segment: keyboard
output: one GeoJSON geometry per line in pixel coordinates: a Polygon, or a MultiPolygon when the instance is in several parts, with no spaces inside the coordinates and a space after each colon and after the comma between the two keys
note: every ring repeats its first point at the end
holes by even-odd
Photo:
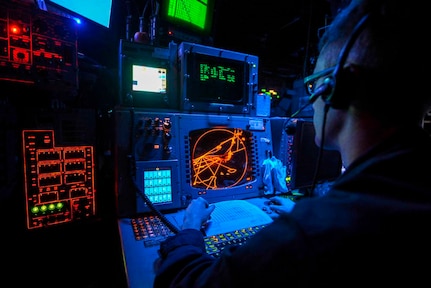
{"type": "Polygon", "coordinates": [[[142,216],[136,217],[131,219],[131,223],[135,238],[137,241],[143,240],[145,247],[149,247],[158,245],[169,236],[174,235],[174,233],[161,221],[160,217],[151,215],[149,216],[142,216]]]}
{"type": "Polygon", "coordinates": [[[204,239],[206,248],[206,252],[210,255],[214,257],[219,257],[223,249],[231,245],[240,245],[244,244],[247,240],[264,227],[267,225],[260,225],[258,226],[250,227],[236,230],[229,232],[210,236],[206,236],[204,239]]]}
{"type": "MultiPolygon", "coordinates": [[[[143,241],[145,247],[150,247],[158,245],[168,237],[174,234],[161,220],[158,216],[152,216],[140,216],[131,219],[131,223],[134,234],[136,240],[143,241]]],[[[223,249],[231,245],[241,245],[243,244],[266,225],[257,226],[239,229],[229,232],[206,236],[204,238],[206,252],[210,255],[217,258],[221,255],[223,249]]]]}

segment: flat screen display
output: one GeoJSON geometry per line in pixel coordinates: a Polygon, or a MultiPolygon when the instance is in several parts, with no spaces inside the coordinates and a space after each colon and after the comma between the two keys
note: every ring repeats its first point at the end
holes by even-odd
{"type": "Polygon", "coordinates": [[[67,10],[67,12],[71,12],[76,15],[81,16],[96,23],[100,25],[108,28],[110,27],[112,7],[112,0],[49,0],[48,3],[52,3],[67,10]]]}
{"type": "Polygon", "coordinates": [[[152,203],[156,204],[167,203],[172,203],[173,200],[172,195],[172,174],[170,168],[161,168],[157,167],[152,169],[147,169],[143,171],[143,183],[144,191],[152,203]]]}
{"type": "Polygon", "coordinates": [[[144,65],[138,65],[134,64],[132,67],[132,91],[157,93],[166,94],[167,88],[167,70],[166,68],[146,66],[144,65]]]}
{"type": "Polygon", "coordinates": [[[171,112],[178,109],[178,94],[177,73],[175,58],[177,49],[177,45],[171,45],[167,48],[120,40],[119,63],[119,80],[120,104],[127,106],[133,106],[148,109],[154,111],[154,109],[167,109],[171,112]]]}
{"type": "Polygon", "coordinates": [[[198,1],[194,0],[164,0],[162,3],[162,18],[170,23],[174,24],[178,27],[182,28],[184,31],[189,30],[196,33],[208,35],[211,31],[212,27],[214,0],[202,0],[198,1]]]}
{"type": "MultiPolygon", "coordinates": [[[[144,194],[148,199],[132,194],[137,193],[132,189],[123,193],[131,193],[129,196],[136,200],[136,213],[148,212],[155,208],[161,211],[180,208],[181,205],[178,169],[178,160],[160,160],[150,161],[136,161],[136,183],[139,190],[139,194],[144,194]]],[[[133,212],[135,210],[129,206],[129,212],[133,212]]],[[[129,201],[131,200],[126,198],[122,201],[129,201]]],[[[133,201],[128,203],[133,205],[133,201]]],[[[127,203],[122,203],[123,205],[127,205],[127,203]]]]}

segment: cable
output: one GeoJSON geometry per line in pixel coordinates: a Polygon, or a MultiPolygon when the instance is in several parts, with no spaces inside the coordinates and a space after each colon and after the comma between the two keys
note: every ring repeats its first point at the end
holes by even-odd
{"type": "Polygon", "coordinates": [[[138,195],[141,196],[144,201],[147,205],[160,219],[173,233],[177,234],[180,230],[180,229],[173,224],[159,209],[157,209],[152,202],[144,192],[139,188],[135,182],[136,181],[133,181],[134,187],[135,188],[138,195]]]}
{"type": "Polygon", "coordinates": [[[307,104],[306,104],[301,107],[295,112],[292,114],[291,115],[289,118],[294,118],[306,108],[311,104],[313,103],[309,101],[308,100],[307,104]]]}
{"type": "Polygon", "coordinates": [[[135,180],[136,178],[136,171],[135,152],[133,148],[134,133],[133,132],[134,115],[135,115],[133,107],[130,109],[131,121],[130,130],[129,134],[130,134],[129,144],[130,155],[128,156],[129,166],[130,171],[129,172],[130,178],[136,193],[143,199],[145,203],[160,219],[173,233],[177,234],[181,230],[175,226],[172,222],[168,220],[164,214],[159,210],[144,192],[140,189],[135,180]]]}
{"type": "Polygon", "coordinates": [[[321,132],[320,143],[317,160],[311,187],[310,188],[311,194],[312,194],[317,184],[318,175],[319,175],[322,158],[323,152],[325,133],[325,129],[327,116],[330,106],[329,104],[325,104],[321,132]]]}

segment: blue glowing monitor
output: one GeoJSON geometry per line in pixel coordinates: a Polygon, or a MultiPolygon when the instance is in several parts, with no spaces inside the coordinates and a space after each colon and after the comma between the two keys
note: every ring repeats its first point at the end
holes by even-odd
{"type": "Polygon", "coordinates": [[[67,12],[72,12],[76,16],[81,16],[98,24],[107,28],[110,27],[112,7],[112,0],[56,0],[50,0],[49,2],[54,4],[62,8],[66,9],[67,12]]]}

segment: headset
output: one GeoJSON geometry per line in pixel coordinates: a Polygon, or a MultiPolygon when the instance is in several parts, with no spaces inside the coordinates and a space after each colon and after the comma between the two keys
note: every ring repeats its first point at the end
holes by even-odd
{"type": "MultiPolygon", "coordinates": [[[[343,69],[350,51],[353,45],[362,31],[365,29],[371,15],[368,13],[360,19],[358,23],[355,26],[351,34],[340,51],[334,70],[331,75],[325,78],[322,84],[317,87],[314,92],[309,98],[307,104],[302,107],[290,116],[290,118],[296,117],[303,109],[314,102],[315,102],[318,97],[322,97],[326,104],[325,107],[325,115],[329,108],[340,109],[346,109],[350,103],[349,90],[354,82],[353,74],[347,70],[343,69]]],[[[313,191],[316,184],[318,172],[319,172],[321,159],[323,152],[323,145],[320,146],[317,163],[313,179],[313,183],[310,191],[313,191]]],[[[288,126],[284,128],[287,134],[292,133],[289,128],[292,128],[288,126]]],[[[322,129],[321,141],[324,142],[324,129],[322,129]]],[[[326,125],[326,115],[324,118],[323,127],[326,125]]]]}
{"type": "Polygon", "coordinates": [[[343,69],[347,59],[347,57],[353,45],[362,31],[363,31],[370,18],[370,14],[367,14],[361,18],[354,28],[351,34],[341,50],[336,65],[332,74],[324,79],[323,83],[316,88],[314,93],[309,98],[308,104],[312,104],[320,95],[324,101],[332,108],[337,109],[346,109],[350,103],[350,99],[345,95],[349,95],[350,84],[353,84],[353,77],[352,73],[343,69]]]}

